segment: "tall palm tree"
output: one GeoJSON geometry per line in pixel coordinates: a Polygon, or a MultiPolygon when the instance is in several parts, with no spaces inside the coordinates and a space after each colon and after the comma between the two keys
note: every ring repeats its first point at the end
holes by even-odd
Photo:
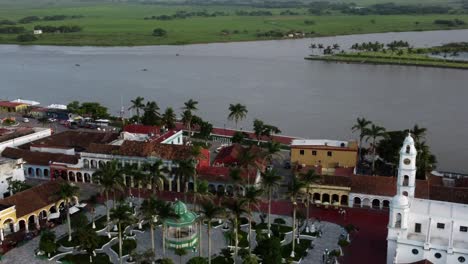
{"type": "Polygon", "coordinates": [[[147,125],[159,125],[161,116],[159,112],[160,108],[156,102],[154,101],[150,101],[149,103],[148,101],[144,108],[143,123],[147,125]]]}
{"type": "Polygon", "coordinates": [[[154,255],[155,256],[156,256],[155,247],[154,230],[155,226],[155,222],[158,212],[159,202],[155,197],[151,197],[149,198],[144,200],[142,204],[141,205],[140,210],[143,220],[147,221],[149,223],[150,227],[151,241],[152,251],[154,255]]]}
{"type": "Polygon", "coordinates": [[[143,110],[145,106],[143,102],[144,100],[144,98],[139,96],[132,100],[131,101],[131,108],[130,106],[128,110],[135,110],[137,115],[137,121],[140,122],[140,110],[143,110]]]}
{"type": "Polygon", "coordinates": [[[306,206],[307,210],[306,215],[306,223],[307,231],[308,231],[310,223],[310,200],[311,196],[310,191],[310,185],[318,182],[321,180],[321,176],[315,173],[315,170],[311,169],[305,173],[300,175],[300,178],[302,182],[306,185],[306,190],[307,204],[306,206]]]}
{"type": "Polygon", "coordinates": [[[272,193],[278,189],[280,185],[281,177],[282,176],[277,175],[276,171],[273,169],[274,170],[267,171],[261,175],[261,185],[263,190],[267,193],[268,201],[268,218],[267,222],[268,226],[268,236],[272,235],[271,234],[271,207],[272,193]]]}
{"type": "Polygon", "coordinates": [[[151,184],[151,188],[153,189],[153,193],[156,194],[157,189],[163,187],[162,185],[161,187],[161,182],[167,181],[166,180],[165,174],[169,172],[165,166],[164,168],[164,164],[162,160],[157,160],[152,164],[146,164],[146,168],[144,168],[148,171],[151,184]]]}
{"type": "Polygon", "coordinates": [[[248,112],[246,106],[239,103],[235,104],[230,104],[229,109],[230,112],[228,116],[228,120],[234,120],[236,129],[237,130],[238,125],[238,121],[244,119],[246,116],[248,112]]]}
{"type": "Polygon", "coordinates": [[[134,218],[132,214],[132,208],[126,204],[122,203],[119,203],[119,205],[111,210],[111,218],[118,227],[119,243],[119,260],[120,264],[124,263],[123,262],[122,255],[122,225],[131,224],[134,220],[134,218]]]}
{"type": "Polygon", "coordinates": [[[206,201],[201,204],[201,220],[203,223],[203,220],[207,221],[207,225],[208,245],[208,263],[211,264],[211,235],[212,221],[217,218],[222,217],[224,212],[223,208],[217,206],[213,203],[208,201],[206,201]]]}
{"type": "Polygon", "coordinates": [[[245,171],[247,175],[247,184],[250,185],[250,175],[249,175],[252,168],[254,168],[258,169],[257,158],[258,158],[258,154],[253,151],[252,147],[245,149],[242,150],[238,159],[239,163],[239,164],[245,171]]]}
{"type": "Polygon", "coordinates": [[[271,163],[273,159],[281,150],[281,145],[279,142],[273,141],[269,141],[266,146],[265,160],[271,163]]]}
{"type": "Polygon", "coordinates": [[[163,254],[165,257],[165,252],[166,248],[165,243],[165,232],[166,234],[164,220],[169,218],[177,216],[173,210],[171,203],[163,201],[162,201],[157,204],[157,210],[159,218],[162,223],[162,230],[163,238],[162,236],[163,246],[163,254]]]}
{"type": "Polygon", "coordinates": [[[179,160],[181,161],[177,161],[178,167],[177,166],[177,171],[176,173],[178,181],[178,185],[182,184],[184,187],[184,191],[185,201],[186,203],[186,195],[188,191],[188,183],[193,177],[195,173],[195,168],[194,164],[192,160],[179,160]]]}
{"type": "Polygon", "coordinates": [[[246,214],[248,213],[247,204],[247,200],[238,198],[236,199],[226,200],[224,203],[224,207],[229,210],[228,211],[229,218],[231,219],[233,225],[233,229],[235,238],[234,253],[234,263],[238,262],[237,261],[238,251],[239,238],[238,240],[239,218],[240,218],[242,214],[246,214]]]}
{"type": "MultiPolygon", "coordinates": [[[[132,173],[134,184],[135,185],[136,185],[138,192],[138,198],[141,198],[141,187],[145,187],[151,182],[150,175],[146,172],[141,169],[136,168],[132,173]]],[[[142,166],[146,168],[146,164],[142,166]]]]}
{"type": "Polygon", "coordinates": [[[426,136],[427,129],[423,127],[419,127],[418,124],[415,124],[413,128],[410,131],[410,132],[414,138],[416,142],[420,142],[420,141],[425,139],[425,134],[426,136]]]}
{"type": "Polygon", "coordinates": [[[197,182],[197,189],[196,193],[194,190],[193,195],[193,202],[195,210],[196,211],[198,211],[197,206],[201,203],[207,202],[208,201],[212,202],[213,195],[209,190],[209,185],[207,181],[202,180],[197,182]]]}
{"type": "Polygon", "coordinates": [[[242,173],[241,169],[237,168],[230,168],[229,171],[229,177],[231,182],[234,187],[234,192],[233,194],[236,199],[237,196],[237,191],[238,187],[242,185],[243,182],[242,173]]]}
{"type": "Polygon", "coordinates": [[[374,174],[375,170],[376,149],[376,139],[379,138],[386,138],[387,134],[385,128],[372,124],[371,127],[365,130],[365,134],[367,138],[366,141],[370,139],[372,139],[373,152],[372,167],[372,174],[374,174]]]}
{"type": "Polygon", "coordinates": [[[192,99],[189,99],[186,103],[185,101],[183,108],[182,106],[182,110],[184,110],[184,115],[186,115],[187,121],[187,126],[189,131],[188,136],[190,140],[191,137],[191,124],[193,116],[193,112],[198,110],[197,106],[199,102],[192,99]]]}
{"type": "Polygon", "coordinates": [[[296,223],[297,200],[298,196],[303,192],[303,188],[307,186],[301,181],[293,177],[293,178],[288,189],[288,194],[291,200],[293,207],[293,215],[292,232],[293,230],[292,237],[293,237],[292,242],[292,248],[291,257],[295,257],[295,253],[296,223]]]}
{"type": "MultiPolygon", "coordinates": [[[[122,187],[122,181],[123,177],[122,172],[118,165],[118,161],[114,160],[113,161],[106,163],[97,170],[92,176],[99,182],[101,191],[104,191],[106,196],[107,220],[109,223],[110,219],[110,207],[108,203],[109,201],[109,192],[123,188],[122,187]]],[[[114,203],[115,205],[115,198],[114,203]]]]}
{"type": "MultiPolygon", "coordinates": [[[[249,232],[248,236],[250,241],[252,235],[252,207],[256,207],[258,210],[258,206],[261,200],[261,195],[263,194],[263,190],[259,189],[254,186],[247,186],[245,192],[245,196],[244,196],[247,201],[247,208],[249,213],[248,215],[249,227],[248,232],[249,232]]],[[[251,254],[251,244],[249,240],[249,251],[251,254]]]]}
{"type": "Polygon", "coordinates": [[[362,153],[361,152],[362,146],[362,142],[364,138],[366,135],[366,130],[371,123],[372,125],[372,122],[363,118],[357,118],[356,124],[352,126],[352,131],[355,132],[359,131],[359,135],[358,158],[358,165],[357,163],[358,168],[357,170],[359,174],[359,166],[361,161],[361,157],[362,153]]]}
{"type": "Polygon", "coordinates": [[[162,122],[164,126],[168,129],[172,129],[175,128],[176,116],[175,112],[174,112],[173,108],[169,107],[168,106],[162,116],[162,122]]]}
{"type": "Polygon", "coordinates": [[[60,184],[60,188],[58,192],[55,195],[64,200],[65,208],[67,216],[68,237],[68,241],[72,241],[72,233],[70,215],[69,209],[70,207],[70,201],[75,197],[76,197],[79,191],[79,187],[70,184],[70,183],[66,182],[60,184]]]}
{"type": "Polygon", "coordinates": [[[80,249],[84,250],[89,254],[90,260],[89,262],[92,263],[93,261],[93,256],[99,244],[99,237],[97,233],[94,230],[87,226],[84,226],[76,230],[76,238],[78,242],[79,246],[80,249]]]}

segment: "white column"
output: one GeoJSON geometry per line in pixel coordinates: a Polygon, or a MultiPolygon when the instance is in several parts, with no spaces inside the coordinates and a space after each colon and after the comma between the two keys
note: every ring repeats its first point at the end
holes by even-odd
{"type": "Polygon", "coordinates": [[[0,228],[0,241],[3,241],[4,239],[4,229],[2,228],[0,228]]]}

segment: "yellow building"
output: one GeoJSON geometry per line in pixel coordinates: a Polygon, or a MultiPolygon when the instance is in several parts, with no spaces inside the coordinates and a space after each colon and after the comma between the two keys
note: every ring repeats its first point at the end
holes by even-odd
{"type": "MultiPolygon", "coordinates": [[[[0,200],[0,240],[2,241],[6,239],[9,234],[20,231],[26,232],[39,229],[44,225],[52,214],[59,215],[61,208],[64,208],[65,201],[54,195],[60,191],[60,185],[62,181],[58,180],[59,181],[52,181],[36,186],[14,195],[0,200]]],[[[73,202],[71,201],[72,205],[78,203],[78,199],[76,196],[73,202]]]]}
{"type": "Polygon", "coordinates": [[[332,168],[342,167],[346,168],[355,167],[357,162],[358,148],[357,142],[353,141],[320,140],[293,140],[291,144],[291,163],[295,163],[306,166],[320,166],[325,169],[332,168]]]}
{"type": "Polygon", "coordinates": [[[28,105],[23,103],[14,102],[4,101],[0,101],[0,112],[23,112],[27,109],[28,105]]]}

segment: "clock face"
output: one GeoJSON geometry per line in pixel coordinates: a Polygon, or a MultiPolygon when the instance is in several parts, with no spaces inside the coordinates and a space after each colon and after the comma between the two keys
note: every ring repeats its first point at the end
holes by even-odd
{"type": "Polygon", "coordinates": [[[403,159],[405,160],[403,161],[405,165],[409,165],[411,163],[410,159],[406,158],[407,159],[403,159]]]}

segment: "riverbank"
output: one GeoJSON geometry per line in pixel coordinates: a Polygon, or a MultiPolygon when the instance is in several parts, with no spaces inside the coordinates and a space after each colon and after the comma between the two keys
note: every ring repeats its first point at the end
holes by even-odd
{"type": "Polygon", "coordinates": [[[433,58],[423,54],[407,54],[407,53],[399,55],[395,54],[388,54],[380,52],[362,52],[358,53],[340,53],[332,55],[320,56],[315,55],[304,58],[307,60],[315,60],[333,62],[364,64],[391,65],[413,66],[424,67],[459,69],[468,70],[468,62],[466,61],[448,60],[433,58]]]}
{"type": "Polygon", "coordinates": [[[238,15],[237,11],[253,12],[259,10],[251,7],[207,6],[178,6],[156,5],[126,4],[100,4],[95,6],[25,8],[0,9],[0,18],[14,21],[18,21],[27,16],[36,16],[40,18],[53,15],[65,15],[66,19],[58,21],[47,21],[41,20],[28,23],[14,25],[26,28],[26,32],[32,32],[35,26],[59,26],[63,25],[80,27],[82,31],[73,33],[45,33],[41,35],[36,35],[37,41],[21,42],[17,40],[17,34],[0,34],[0,44],[43,45],[84,46],[133,46],[156,45],[173,45],[282,39],[289,39],[297,37],[315,37],[388,32],[417,31],[458,29],[468,28],[468,24],[450,26],[433,23],[437,20],[445,20],[452,21],[456,19],[468,21],[468,14],[392,15],[358,15],[340,14],[312,15],[304,8],[266,8],[260,10],[271,13],[271,15],[238,15]],[[209,14],[223,14],[214,16],[195,16],[179,19],[159,20],[151,17],[170,16],[180,11],[191,12],[205,12],[209,14]],[[163,37],[152,36],[155,28],[162,28],[166,33],[163,37]],[[284,15],[287,10],[296,12],[298,15],[284,15]]]}

